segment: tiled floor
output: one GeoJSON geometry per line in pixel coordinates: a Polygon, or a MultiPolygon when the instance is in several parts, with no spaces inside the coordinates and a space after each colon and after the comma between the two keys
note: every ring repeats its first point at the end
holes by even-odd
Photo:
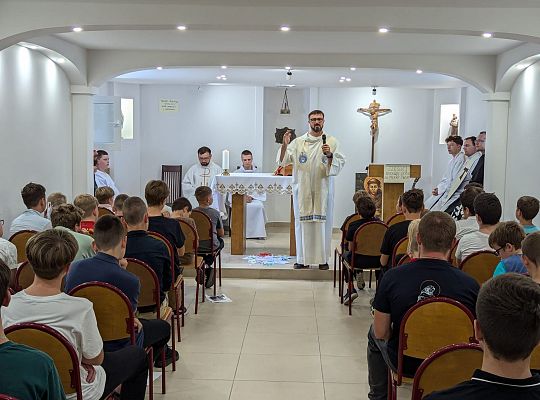
{"type": "MultiPolygon", "coordinates": [[[[370,291],[361,292],[353,307],[353,316],[348,316],[346,307],[340,304],[331,281],[293,281],[225,279],[221,291],[232,299],[233,303],[215,304],[206,302],[200,306],[198,315],[193,314],[193,304],[191,304],[179,350],[181,358],[175,372],[167,372],[167,395],[161,395],[159,381],[155,386],[155,399],[240,400],[248,399],[311,400],[351,400],[367,398],[366,335],[372,319],[369,310],[370,291]]],[[[193,279],[188,279],[188,299],[193,300],[193,279]]],[[[410,398],[410,392],[406,389],[400,392],[400,399],[410,398]]]]}

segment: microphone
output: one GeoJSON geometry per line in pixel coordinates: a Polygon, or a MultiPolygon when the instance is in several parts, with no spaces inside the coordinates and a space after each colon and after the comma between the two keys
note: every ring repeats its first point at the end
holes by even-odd
{"type": "Polygon", "coordinates": [[[323,133],[322,138],[323,145],[326,144],[326,135],[324,134],[323,133]]]}

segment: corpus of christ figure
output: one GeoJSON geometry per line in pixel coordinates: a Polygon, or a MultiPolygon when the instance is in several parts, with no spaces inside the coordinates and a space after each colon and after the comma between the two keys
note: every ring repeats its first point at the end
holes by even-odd
{"type": "Polygon", "coordinates": [[[372,137],[371,158],[371,163],[375,162],[374,161],[374,146],[375,136],[378,132],[378,120],[379,116],[383,116],[393,111],[390,109],[384,109],[380,108],[380,104],[374,99],[370,104],[368,108],[358,108],[357,112],[370,117],[371,122],[370,131],[372,137]]]}

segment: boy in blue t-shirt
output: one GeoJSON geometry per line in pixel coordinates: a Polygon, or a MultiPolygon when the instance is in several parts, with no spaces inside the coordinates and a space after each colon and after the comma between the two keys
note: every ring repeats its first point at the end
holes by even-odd
{"type": "Polygon", "coordinates": [[[539,211],[540,207],[540,203],[538,199],[534,197],[530,196],[522,196],[517,200],[516,216],[526,235],[535,232],[540,231],[540,228],[533,224],[533,220],[537,215],[539,211]]]}
{"type": "Polygon", "coordinates": [[[526,274],[527,270],[521,258],[521,244],[525,236],[523,229],[519,224],[513,221],[506,222],[501,222],[493,232],[489,235],[489,244],[501,259],[494,272],[493,276],[495,276],[510,272],[526,274]]]}

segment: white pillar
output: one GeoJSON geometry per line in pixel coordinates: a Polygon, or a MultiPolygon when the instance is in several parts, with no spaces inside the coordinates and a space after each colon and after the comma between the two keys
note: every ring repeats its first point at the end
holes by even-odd
{"type": "Polygon", "coordinates": [[[486,151],[484,171],[484,187],[487,192],[494,192],[500,200],[504,211],[506,184],[507,156],[508,128],[510,93],[506,92],[498,92],[484,95],[484,99],[488,104],[488,111],[486,143],[486,151]]]}
{"type": "Polygon", "coordinates": [[[97,92],[97,88],[84,86],[71,85],[72,103],[72,178],[73,196],[84,193],[93,193],[94,184],[93,173],[93,143],[94,139],[93,124],[93,97],[97,92]]]}

